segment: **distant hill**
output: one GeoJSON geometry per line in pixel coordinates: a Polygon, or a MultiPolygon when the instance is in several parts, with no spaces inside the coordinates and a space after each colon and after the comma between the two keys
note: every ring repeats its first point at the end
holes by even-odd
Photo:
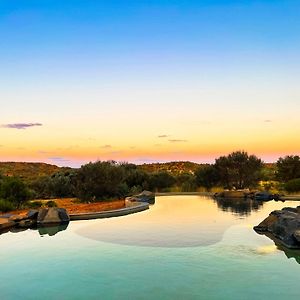
{"type": "MultiPolygon", "coordinates": [[[[7,176],[16,176],[21,178],[26,181],[32,181],[42,176],[50,176],[60,171],[70,170],[72,168],[60,167],[54,165],[43,163],[37,163],[15,162],[0,162],[0,174],[7,176]]],[[[192,162],[186,161],[174,161],[176,162],[159,163],[155,163],[138,165],[138,168],[150,173],[165,171],[171,173],[172,175],[176,175],[185,173],[189,173],[193,174],[198,167],[203,167],[208,164],[200,164],[192,162]]],[[[269,177],[273,177],[275,173],[276,169],[276,164],[272,163],[265,163],[265,174],[269,177]]]]}
{"type": "Polygon", "coordinates": [[[165,171],[169,172],[174,175],[182,174],[183,173],[194,173],[196,169],[197,169],[206,165],[207,164],[200,164],[192,162],[186,161],[179,161],[177,162],[158,163],[144,164],[143,164],[138,167],[147,172],[153,173],[154,172],[165,171]]]}
{"type": "Polygon", "coordinates": [[[39,177],[44,176],[50,176],[59,171],[63,169],[55,165],[52,165],[44,163],[37,163],[15,162],[0,162],[0,174],[4,175],[5,176],[14,176],[19,177],[25,180],[26,181],[30,181],[34,180],[39,177]]]}

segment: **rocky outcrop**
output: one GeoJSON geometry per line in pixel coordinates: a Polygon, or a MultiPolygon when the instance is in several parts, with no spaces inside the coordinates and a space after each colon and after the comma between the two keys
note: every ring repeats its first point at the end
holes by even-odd
{"type": "Polygon", "coordinates": [[[146,202],[150,204],[154,204],[155,202],[155,194],[149,191],[143,191],[143,192],[137,195],[131,197],[127,197],[126,200],[140,202],[146,202]]]}
{"type": "Polygon", "coordinates": [[[39,224],[57,224],[66,223],[70,221],[70,218],[68,212],[63,208],[43,208],[45,209],[41,209],[38,211],[37,222],[39,224]]]}
{"type": "Polygon", "coordinates": [[[9,218],[0,218],[0,231],[7,229],[14,226],[15,224],[15,222],[9,220],[9,218]]]}
{"type": "Polygon", "coordinates": [[[292,208],[288,207],[281,210],[274,211],[263,221],[259,225],[254,227],[254,229],[257,233],[268,235],[266,236],[272,235],[282,243],[285,247],[296,249],[300,249],[300,205],[296,208],[292,208]]]}

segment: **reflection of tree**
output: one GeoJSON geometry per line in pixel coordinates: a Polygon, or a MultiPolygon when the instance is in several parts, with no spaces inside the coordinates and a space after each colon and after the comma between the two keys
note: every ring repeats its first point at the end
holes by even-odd
{"type": "Polygon", "coordinates": [[[45,226],[38,227],[39,234],[42,236],[45,235],[53,236],[59,232],[62,231],[66,230],[68,226],[68,223],[64,223],[66,224],[61,224],[57,225],[44,227],[45,226]]]}
{"type": "Polygon", "coordinates": [[[218,208],[222,209],[223,211],[230,212],[237,214],[241,216],[245,216],[249,215],[252,211],[256,211],[262,207],[263,206],[263,202],[250,199],[234,198],[217,198],[215,200],[217,204],[218,208]]]}

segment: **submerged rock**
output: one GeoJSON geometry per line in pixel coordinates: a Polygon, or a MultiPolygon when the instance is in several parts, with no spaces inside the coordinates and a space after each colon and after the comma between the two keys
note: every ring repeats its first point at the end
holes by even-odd
{"type": "Polygon", "coordinates": [[[54,208],[47,208],[41,209],[38,211],[37,222],[39,224],[54,224],[67,223],[71,220],[70,219],[68,212],[63,208],[56,208],[52,207],[54,208]]]}
{"type": "Polygon", "coordinates": [[[289,248],[300,249],[300,205],[296,208],[292,208],[288,207],[281,210],[274,211],[263,221],[259,225],[254,227],[254,229],[257,233],[268,235],[270,233],[276,238],[285,246],[289,248]]]}

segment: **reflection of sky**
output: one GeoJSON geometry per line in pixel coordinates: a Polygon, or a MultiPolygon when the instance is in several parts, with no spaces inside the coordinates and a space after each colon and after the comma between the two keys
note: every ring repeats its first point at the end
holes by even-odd
{"type": "Polygon", "coordinates": [[[299,2],[290,0],[282,1],[238,1],[234,0],[192,1],[163,0],[143,1],[105,1],[79,0],[74,3],[69,1],[15,1],[3,0],[0,4],[0,31],[1,35],[0,58],[0,96],[2,107],[0,113],[1,125],[24,123],[40,123],[44,125],[25,129],[0,128],[1,143],[0,152],[1,159],[18,160],[41,160],[62,165],[76,165],[90,160],[110,158],[140,162],[147,161],[186,159],[201,161],[210,161],[216,156],[238,149],[245,149],[262,156],[267,160],[274,160],[280,155],[288,153],[299,153],[300,145],[297,129],[300,125],[298,116],[300,44],[299,2]],[[168,138],[157,138],[166,134],[168,138]]]}
{"type": "MultiPolygon", "coordinates": [[[[99,224],[94,224],[83,227],[76,231],[80,235],[99,241],[120,244],[139,246],[162,247],[187,247],[206,246],[215,244],[221,241],[225,232],[232,226],[242,223],[251,222],[251,212],[247,211],[250,216],[249,218],[243,217],[242,221],[243,212],[239,215],[230,212],[224,213],[211,198],[207,197],[189,196],[167,196],[156,198],[156,204],[150,207],[150,210],[127,217],[105,220],[99,224]]],[[[272,205],[277,208],[287,206],[281,202],[273,203],[272,204],[266,203],[268,211],[272,211],[272,205]]],[[[256,219],[263,213],[255,210],[252,212],[256,219]]],[[[267,213],[262,208],[264,215],[267,213]]],[[[232,202],[233,207],[235,202],[232,202]]],[[[238,206],[240,210],[240,204],[238,206]]]]}

